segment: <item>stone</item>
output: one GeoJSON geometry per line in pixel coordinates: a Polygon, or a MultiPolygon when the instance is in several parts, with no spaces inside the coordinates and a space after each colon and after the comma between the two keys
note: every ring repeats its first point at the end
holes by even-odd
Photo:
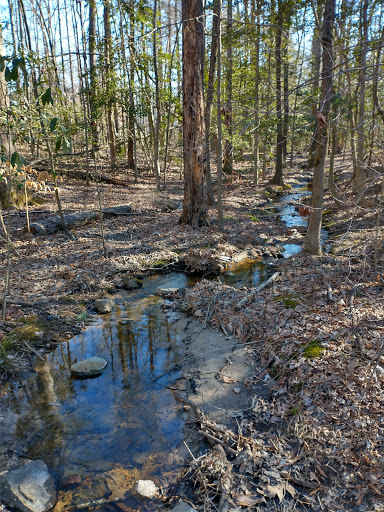
{"type": "Polygon", "coordinates": [[[196,512],[195,509],[185,502],[181,501],[177,506],[170,510],[172,511],[169,512],[196,512]]]}
{"type": "Polygon", "coordinates": [[[163,296],[166,295],[170,295],[176,293],[180,290],[180,287],[176,287],[170,286],[168,287],[159,287],[156,289],[156,293],[163,296]]]}
{"type": "Polygon", "coordinates": [[[114,306],[114,301],[110,299],[99,299],[95,300],[95,306],[98,313],[103,314],[110,313],[112,310],[114,306]]]}
{"type": "Polygon", "coordinates": [[[20,512],[45,512],[54,506],[56,502],[56,487],[45,463],[39,460],[29,461],[23,466],[15,470],[4,472],[0,474],[0,496],[2,501],[8,506],[20,512]]]}
{"type": "Polygon", "coordinates": [[[142,281],[128,274],[125,274],[122,279],[122,284],[124,289],[129,290],[134,290],[142,288],[143,284],[142,281]]]}
{"type": "Polygon", "coordinates": [[[138,480],[135,484],[133,489],[134,493],[138,495],[143,498],[153,498],[156,494],[158,492],[158,488],[152,480],[138,480]]]}
{"type": "Polygon", "coordinates": [[[95,356],[90,358],[83,360],[72,365],[70,369],[73,374],[77,376],[86,377],[95,375],[99,375],[103,372],[107,365],[107,360],[95,356]]]}

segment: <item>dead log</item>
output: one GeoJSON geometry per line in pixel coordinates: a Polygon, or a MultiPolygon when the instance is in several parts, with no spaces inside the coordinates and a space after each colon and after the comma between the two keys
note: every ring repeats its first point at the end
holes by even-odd
{"type": "MultiPolygon", "coordinates": [[[[112,184],[118,186],[122,186],[126,187],[129,186],[128,181],[121,180],[103,175],[98,175],[96,176],[89,172],[89,178],[96,182],[100,182],[108,184],[112,184]]],[[[66,176],[70,177],[83,179],[86,180],[87,178],[87,173],[82,171],[74,170],[71,170],[62,172],[62,176],[66,176]]]]}
{"type": "MultiPolygon", "coordinates": [[[[55,215],[44,220],[36,222],[30,224],[30,229],[33,234],[38,235],[54,234],[62,229],[62,223],[59,215],[55,215]]],[[[90,223],[95,220],[98,220],[100,213],[96,209],[95,211],[80,212],[64,215],[64,219],[68,230],[76,228],[90,223]]],[[[122,205],[116,207],[106,208],[102,210],[104,217],[110,217],[120,215],[128,215],[131,211],[131,205],[122,205]]]]}

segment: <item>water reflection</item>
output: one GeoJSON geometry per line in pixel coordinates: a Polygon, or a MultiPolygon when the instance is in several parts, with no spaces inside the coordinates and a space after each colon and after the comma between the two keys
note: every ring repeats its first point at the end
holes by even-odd
{"type": "Polygon", "coordinates": [[[151,454],[161,454],[164,461],[162,472],[167,470],[166,457],[182,439],[183,420],[178,412],[174,399],[164,386],[167,382],[167,376],[158,385],[154,379],[164,373],[165,369],[177,361],[181,352],[181,335],[161,308],[161,299],[152,295],[145,297],[165,277],[149,280],[149,286],[137,293],[119,297],[114,312],[105,318],[98,317],[90,327],[67,343],[62,343],[56,350],[37,362],[35,367],[36,373],[25,385],[14,385],[8,394],[9,406],[18,413],[17,436],[31,439],[27,456],[44,460],[60,479],[65,474],[75,473],[85,476],[90,472],[107,471],[119,464],[141,468],[151,454]],[[69,368],[74,362],[96,355],[109,361],[105,372],[97,378],[81,380],[71,378],[69,368]]]}

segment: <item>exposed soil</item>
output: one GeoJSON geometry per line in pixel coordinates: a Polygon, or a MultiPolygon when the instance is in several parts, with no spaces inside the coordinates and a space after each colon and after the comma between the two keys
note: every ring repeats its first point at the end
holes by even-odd
{"type": "MultiPolygon", "coordinates": [[[[123,285],[124,274],[140,276],[150,272],[183,269],[202,272],[223,269],[225,259],[246,250],[251,257],[268,255],[283,273],[278,281],[254,296],[249,289],[234,289],[219,282],[203,281],[175,297],[174,305],[222,333],[223,344],[228,336],[236,336],[242,354],[232,353],[227,361],[220,361],[212,379],[205,380],[202,370],[209,357],[186,370],[197,384],[184,398],[196,404],[191,428],[209,432],[199,411],[213,414],[210,435],[219,440],[201,456],[199,452],[178,486],[169,489],[165,507],[175,504],[181,494],[200,510],[215,510],[227,502],[227,510],[348,510],[375,511],[384,510],[383,410],[384,352],[382,337],[384,326],[383,289],[381,279],[383,268],[381,201],[374,189],[358,206],[350,193],[350,166],[340,158],[337,165],[340,204],[327,195],[324,220],[329,232],[330,252],[322,257],[310,257],[303,252],[287,260],[280,259],[282,243],[302,243],[305,227],[287,228],[272,212],[271,196],[284,190],[265,191],[265,182],[254,188],[247,164],[238,165],[240,179],[225,186],[224,207],[225,233],[217,232],[214,208],[210,212],[211,226],[195,229],[178,225],[183,188],[177,173],[170,173],[167,192],[156,192],[152,176],[141,176],[139,185],[123,170],[113,176],[128,183],[128,187],[102,184],[102,207],[132,204],[132,214],[105,219],[104,226],[107,256],[105,257],[98,222],[76,229],[71,239],[61,232],[38,238],[25,232],[25,213],[14,209],[4,215],[17,253],[10,253],[10,289],[5,322],[0,324],[0,344],[9,338],[16,328],[36,320],[38,325],[28,342],[18,340],[18,349],[0,356],[3,379],[29,369],[33,358],[85,327],[83,313],[93,306],[94,299],[107,296],[123,285]],[[206,408],[216,390],[225,389],[216,407],[206,408]],[[221,432],[217,425],[227,416],[232,430],[221,432]],[[224,449],[224,456],[212,455],[218,444],[224,449]],[[233,365],[235,359],[243,364],[233,365]]],[[[94,183],[87,187],[82,181],[64,178],[61,184],[62,206],[69,211],[98,209],[97,189],[94,183]]],[[[31,208],[31,221],[42,219],[56,212],[53,192],[47,191],[45,204],[31,208]]],[[[286,184],[304,182],[308,174],[300,169],[298,159],[296,168],[287,173],[286,184]]],[[[12,457],[3,450],[4,467],[12,466],[12,457]]],[[[6,244],[0,239],[2,262],[7,260],[6,244]]],[[[207,435],[201,434],[200,444],[207,442],[207,435]]],[[[2,265],[0,279],[6,275],[2,265]]],[[[0,415],[8,422],[5,410],[0,415]]]]}

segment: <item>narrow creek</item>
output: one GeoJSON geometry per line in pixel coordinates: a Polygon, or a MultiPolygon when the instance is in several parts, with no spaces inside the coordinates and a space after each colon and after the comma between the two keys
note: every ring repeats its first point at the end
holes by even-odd
{"type": "MultiPolygon", "coordinates": [[[[156,289],[167,287],[184,288],[196,283],[183,273],[171,273],[146,278],[142,289],[132,292],[120,292],[115,298],[115,308],[109,315],[95,316],[90,326],[68,342],[63,342],[52,352],[37,360],[34,367],[35,373],[26,380],[11,383],[0,393],[15,421],[14,436],[15,453],[18,457],[43,460],[54,474],[59,488],[66,488],[76,479],[95,478],[98,474],[110,472],[119,467],[134,479],[151,478],[162,482],[171,481],[176,476],[184,462],[177,449],[183,440],[183,428],[187,417],[176,403],[167,386],[182,373],[166,374],[166,369],[183,357],[183,331],[179,319],[179,314],[164,308],[164,299],[156,295],[156,289]],[[74,362],[96,355],[107,360],[108,365],[104,373],[96,378],[78,379],[71,377],[69,369],[74,362]],[[23,439],[28,439],[28,444],[22,443],[23,439]]],[[[232,286],[255,286],[269,278],[275,269],[272,261],[245,261],[231,265],[219,276],[222,281],[232,286]]],[[[287,227],[304,226],[308,221],[297,213],[295,205],[309,191],[299,188],[269,205],[276,209],[276,214],[287,227]]],[[[300,244],[286,244],[283,248],[283,257],[289,257],[301,251],[300,244]]],[[[95,492],[92,484],[88,493],[95,492]]],[[[99,489],[100,496],[107,490],[99,489]]],[[[99,482],[100,487],[107,484],[99,482]]]]}

